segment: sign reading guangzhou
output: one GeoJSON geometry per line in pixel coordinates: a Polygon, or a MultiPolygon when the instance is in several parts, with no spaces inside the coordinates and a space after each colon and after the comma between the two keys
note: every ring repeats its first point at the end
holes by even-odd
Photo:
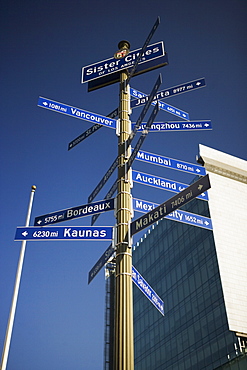
{"type": "MultiPolygon", "coordinates": [[[[111,58],[89,65],[82,68],[82,83],[85,83],[103,76],[109,75],[122,70],[133,66],[140,53],[141,47],[131,52],[127,55],[121,59],[111,58]]],[[[157,43],[147,46],[147,47],[140,61],[139,60],[139,65],[144,64],[152,60],[156,59],[165,55],[164,46],[163,41],[157,43]]]]}
{"type": "Polygon", "coordinates": [[[163,218],[177,209],[181,207],[200,195],[211,187],[208,174],[207,176],[202,177],[194,183],[183,190],[179,193],[158,206],[149,212],[145,214],[131,223],[131,236],[151,225],[157,221],[163,218]]]}

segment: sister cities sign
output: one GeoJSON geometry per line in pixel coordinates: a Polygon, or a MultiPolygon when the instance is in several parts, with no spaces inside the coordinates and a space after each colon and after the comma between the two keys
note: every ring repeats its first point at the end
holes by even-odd
{"type": "Polygon", "coordinates": [[[208,175],[202,177],[194,183],[165,202],[161,204],[155,208],[151,211],[142,216],[131,223],[131,235],[133,235],[149,226],[159,220],[166,216],[177,209],[181,207],[211,187],[208,175]]]}

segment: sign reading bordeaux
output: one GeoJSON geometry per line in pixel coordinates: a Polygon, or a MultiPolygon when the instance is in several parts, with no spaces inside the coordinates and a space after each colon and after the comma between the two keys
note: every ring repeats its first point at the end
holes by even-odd
{"type": "Polygon", "coordinates": [[[209,180],[209,176],[206,175],[179,193],[163,203],[154,209],[131,223],[131,236],[151,225],[157,221],[161,219],[170,213],[181,207],[211,187],[209,180]]]}

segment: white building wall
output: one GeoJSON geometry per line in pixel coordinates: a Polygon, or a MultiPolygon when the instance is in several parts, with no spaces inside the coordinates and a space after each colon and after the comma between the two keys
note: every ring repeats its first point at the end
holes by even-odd
{"type": "Polygon", "coordinates": [[[240,333],[247,333],[247,208],[247,161],[232,156],[202,145],[199,146],[200,155],[204,162],[204,165],[209,175],[211,186],[209,190],[209,207],[212,220],[215,243],[226,308],[229,327],[230,330],[240,333]]]}

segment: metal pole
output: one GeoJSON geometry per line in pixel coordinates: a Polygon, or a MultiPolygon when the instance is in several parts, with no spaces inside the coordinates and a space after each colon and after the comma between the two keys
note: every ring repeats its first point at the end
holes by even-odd
{"type": "Polygon", "coordinates": [[[133,326],[133,310],[132,287],[132,254],[130,233],[131,207],[131,196],[130,192],[131,186],[130,171],[126,173],[120,169],[127,163],[130,156],[130,147],[126,149],[125,144],[131,132],[131,124],[129,119],[130,111],[130,101],[129,86],[124,83],[128,79],[127,71],[122,71],[120,79],[120,102],[119,106],[120,132],[118,146],[118,183],[117,206],[117,232],[116,255],[115,297],[115,321],[114,350],[114,370],[134,370],[134,349],[133,326]]]}
{"type": "MultiPolygon", "coordinates": [[[[18,265],[16,274],[16,278],[15,283],[11,306],[9,315],[8,324],[6,332],[4,345],[1,362],[1,370],[5,370],[6,369],[9,351],[14,321],[17,302],[19,289],[20,285],[21,276],[25,253],[26,241],[22,241],[21,251],[20,252],[18,265]]],[[[30,219],[34,195],[36,188],[37,187],[33,185],[31,189],[31,191],[28,209],[26,218],[26,222],[25,226],[29,226],[30,219]]]]}

